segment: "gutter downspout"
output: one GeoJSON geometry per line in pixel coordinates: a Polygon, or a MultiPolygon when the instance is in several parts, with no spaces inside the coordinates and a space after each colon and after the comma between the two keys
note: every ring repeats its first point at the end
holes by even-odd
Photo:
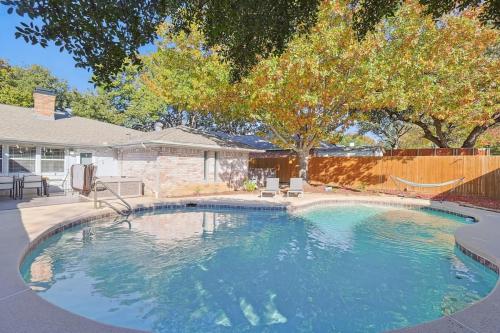
{"type": "MultiPolygon", "coordinates": [[[[159,199],[160,189],[161,191],[160,176],[159,158],[161,150],[161,148],[160,147],[160,151],[157,152],[156,160],[155,162],[156,176],[154,189],[152,189],[155,199],[159,199]]],[[[142,143],[141,141],[141,145],[145,150],[147,153],[147,148],[143,141],[142,143]]]]}

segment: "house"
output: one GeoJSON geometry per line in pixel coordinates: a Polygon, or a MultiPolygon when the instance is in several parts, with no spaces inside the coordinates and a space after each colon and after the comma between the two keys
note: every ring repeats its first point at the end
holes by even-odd
{"type": "MultiPolygon", "coordinates": [[[[384,148],[377,146],[346,146],[333,144],[326,142],[320,142],[317,147],[313,148],[310,152],[311,156],[321,157],[336,156],[348,157],[373,156],[377,156],[379,157],[384,155],[384,148]]],[[[260,152],[251,154],[251,158],[286,158],[294,154],[291,149],[284,149],[269,141],[257,135],[238,135],[234,136],[226,136],[226,138],[234,142],[238,142],[254,148],[260,150],[260,152]]]]}
{"type": "Polygon", "coordinates": [[[0,104],[0,174],[5,175],[40,174],[47,177],[52,186],[67,187],[70,167],[75,164],[96,164],[98,177],[130,177],[139,178],[144,184],[144,193],[159,196],[164,196],[206,192],[217,192],[240,187],[243,181],[247,176],[249,153],[260,151],[244,144],[222,139],[216,136],[182,126],[146,133],[94,120],[73,116],[67,112],[62,112],[55,109],[56,96],[52,91],[37,89],[34,94],[34,109],[0,104]]]}
{"type": "Polygon", "coordinates": [[[384,155],[384,148],[377,146],[334,146],[326,148],[314,148],[311,155],[318,157],[380,157],[384,155]]]}
{"type": "Polygon", "coordinates": [[[218,192],[240,188],[248,175],[249,154],[259,151],[246,145],[222,139],[212,134],[181,126],[141,134],[126,141],[113,146],[117,153],[120,169],[120,175],[135,177],[141,177],[147,188],[155,195],[187,194],[198,193],[218,192]]]}
{"type": "Polygon", "coordinates": [[[271,142],[260,136],[256,135],[233,135],[233,136],[221,134],[217,134],[221,137],[231,141],[241,143],[259,150],[264,151],[282,151],[283,149],[271,142]]]}

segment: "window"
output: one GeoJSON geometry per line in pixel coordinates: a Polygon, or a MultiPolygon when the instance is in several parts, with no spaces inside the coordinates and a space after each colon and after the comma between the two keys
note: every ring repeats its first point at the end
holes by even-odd
{"type": "Polygon", "coordinates": [[[35,173],[36,147],[32,146],[9,146],[9,173],[35,173]]]}
{"type": "Polygon", "coordinates": [[[41,152],[41,173],[60,173],[64,172],[64,164],[65,154],[64,149],[56,148],[52,148],[42,147],[41,152]]]}
{"type": "Polygon", "coordinates": [[[84,165],[88,165],[92,164],[92,153],[80,153],[80,164],[84,165]]]}

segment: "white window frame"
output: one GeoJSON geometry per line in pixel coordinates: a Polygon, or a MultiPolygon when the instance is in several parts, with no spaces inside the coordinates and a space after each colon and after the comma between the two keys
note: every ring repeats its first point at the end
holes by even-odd
{"type": "Polygon", "coordinates": [[[9,171],[9,153],[8,155],[9,149],[9,145],[5,144],[2,144],[3,150],[3,154],[2,159],[3,157],[2,164],[3,162],[2,173],[4,175],[8,175],[9,171]]]}
{"type": "Polygon", "coordinates": [[[59,147],[49,147],[45,146],[40,148],[40,173],[43,175],[61,175],[65,174],[66,166],[66,152],[65,148],[59,147]],[[43,161],[59,161],[63,163],[63,166],[61,171],[44,171],[43,168],[43,161]],[[62,150],[63,154],[62,158],[54,159],[47,159],[43,158],[43,150],[46,149],[53,149],[62,150]]]}
{"type": "Polygon", "coordinates": [[[96,163],[96,157],[94,152],[93,151],[83,150],[79,150],[78,153],[78,163],[81,164],[82,164],[81,154],[90,154],[91,156],[91,163],[94,164],[96,163]]]}
{"type": "Polygon", "coordinates": [[[35,174],[37,170],[37,148],[36,146],[26,145],[9,145],[8,168],[8,173],[13,174],[35,174]],[[10,149],[11,147],[15,148],[19,147],[19,148],[23,147],[30,148],[35,148],[35,153],[33,158],[14,158],[11,156],[10,149]],[[10,163],[11,160],[18,161],[24,161],[29,160],[29,161],[33,160],[34,163],[33,170],[27,171],[16,171],[12,170],[10,163]]]}

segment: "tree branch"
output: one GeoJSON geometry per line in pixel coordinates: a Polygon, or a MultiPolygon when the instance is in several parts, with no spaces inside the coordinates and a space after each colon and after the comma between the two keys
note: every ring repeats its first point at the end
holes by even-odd
{"type": "Polygon", "coordinates": [[[443,125],[442,121],[439,119],[433,116],[431,116],[436,133],[436,135],[440,142],[447,146],[449,146],[449,144],[446,136],[442,129],[443,125]]]}
{"type": "Polygon", "coordinates": [[[436,145],[441,148],[448,148],[448,147],[445,142],[444,144],[438,137],[435,136],[429,128],[427,124],[420,120],[418,120],[413,122],[413,123],[421,128],[424,132],[424,138],[428,139],[436,145]]]}
{"type": "Polygon", "coordinates": [[[493,122],[489,124],[478,125],[475,127],[473,129],[469,134],[462,144],[462,148],[473,148],[481,134],[482,134],[487,130],[492,127],[500,123],[500,112],[497,113],[492,116],[493,122]]]}

